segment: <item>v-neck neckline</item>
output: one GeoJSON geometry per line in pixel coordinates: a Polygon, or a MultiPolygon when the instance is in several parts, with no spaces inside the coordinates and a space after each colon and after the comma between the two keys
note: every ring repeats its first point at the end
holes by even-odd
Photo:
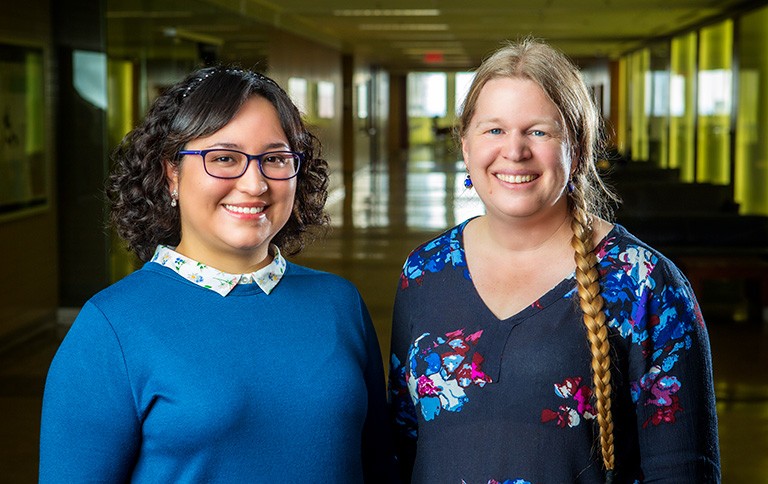
{"type": "MultiPolygon", "coordinates": [[[[468,275],[467,281],[471,285],[473,296],[479,302],[479,306],[496,322],[512,324],[522,321],[576,290],[575,285],[575,270],[529,304],[510,316],[501,318],[492,311],[480,294],[472,277],[468,262],[465,269],[468,275]]],[[[617,235],[619,225],[615,224],[610,231],[599,241],[594,250],[597,254],[599,263],[611,238],[617,235]]],[[[463,254],[463,258],[467,262],[464,237],[464,231],[469,222],[478,217],[473,217],[463,222],[454,233],[459,249],[463,254]]]]}

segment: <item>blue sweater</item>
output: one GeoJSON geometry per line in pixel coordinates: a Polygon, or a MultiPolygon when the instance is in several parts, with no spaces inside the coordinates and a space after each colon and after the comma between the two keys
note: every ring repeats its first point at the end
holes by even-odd
{"type": "Polygon", "coordinates": [[[236,286],[226,298],[198,286],[166,268],[150,262],[140,270],[94,296],[84,307],[61,345],[50,367],[44,395],[40,445],[40,482],[206,482],[308,482],[351,483],[384,479],[390,464],[385,412],[384,379],[378,343],[364,304],[353,285],[338,277],[289,263],[284,277],[269,296],[254,284],[236,286]]]}

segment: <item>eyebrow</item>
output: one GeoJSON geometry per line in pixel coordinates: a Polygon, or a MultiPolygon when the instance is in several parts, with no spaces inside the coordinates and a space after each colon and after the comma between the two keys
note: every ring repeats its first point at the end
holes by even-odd
{"type": "MultiPolygon", "coordinates": [[[[564,129],[563,128],[561,122],[555,119],[551,118],[532,118],[527,124],[530,126],[545,125],[552,126],[560,130],[564,129]]],[[[486,124],[506,124],[504,120],[495,116],[494,118],[484,119],[478,120],[474,125],[474,127],[478,127],[482,126],[486,124]]]]}
{"type": "MultiPolygon", "coordinates": [[[[290,145],[286,142],[271,142],[263,147],[264,152],[274,150],[279,150],[290,149],[290,145]]],[[[210,146],[209,145],[209,149],[214,149],[218,148],[238,150],[242,150],[242,146],[238,144],[234,143],[228,143],[216,143],[210,146]]]]}

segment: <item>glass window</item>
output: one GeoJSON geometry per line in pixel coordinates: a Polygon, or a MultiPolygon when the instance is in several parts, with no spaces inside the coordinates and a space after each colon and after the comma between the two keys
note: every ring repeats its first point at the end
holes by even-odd
{"type": "Polygon", "coordinates": [[[739,60],[739,82],[736,123],[735,180],[735,196],[742,213],[768,215],[768,145],[764,142],[768,136],[768,6],[742,17],[740,25],[738,50],[739,60]]]}
{"type": "Polygon", "coordinates": [[[475,76],[475,72],[457,72],[455,75],[455,106],[454,106],[456,115],[460,116],[463,103],[465,98],[468,93],[469,88],[475,76]]]}
{"type": "Polygon", "coordinates": [[[670,56],[669,44],[665,42],[654,45],[650,48],[649,69],[646,74],[646,113],[648,117],[648,159],[657,166],[668,168],[668,134],[670,78],[669,68],[670,56]]]}
{"type": "Polygon", "coordinates": [[[446,103],[447,89],[447,75],[444,73],[433,72],[429,73],[409,73],[407,79],[408,116],[412,117],[445,117],[447,109],[446,103]]]}
{"type": "Polygon", "coordinates": [[[733,35],[733,23],[731,19],[700,30],[700,42],[698,83],[698,95],[697,160],[696,179],[700,182],[708,182],[718,184],[730,184],[730,135],[732,90],[731,81],[733,35]]]}
{"type": "Polygon", "coordinates": [[[679,168],[681,181],[691,182],[695,180],[694,154],[695,126],[695,97],[697,34],[694,32],[672,39],[670,65],[670,111],[669,168],[679,168]]]}
{"type": "Polygon", "coordinates": [[[629,156],[628,152],[630,144],[629,126],[630,124],[629,114],[630,112],[628,95],[629,87],[629,60],[627,56],[623,56],[619,59],[617,73],[618,81],[612,84],[618,86],[616,97],[616,124],[615,128],[616,134],[616,147],[621,154],[629,156]]]}
{"type": "Polygon", "coordinates": [[[288,80],[288,93],[291,99],[302,114],[308,114],[308,82],[306,79],[297,77],[290,77],[288,80]]]}
{"type": "Polygon", "coordinates": [[[45,101],[44,58],[42,49],[5,44],[0,44],[0,112],[3,121],[0,127],[0,218],[15,217],[28,211],[48,206],[48,177],[45,121],[45,101]]]}
{"type": "Polygon", "coordinates": [[[629,93],[630,121],[629,125],[631,141],[631,158],[637,161],[647,161],[649,157],[649,119],[650,105],[649,86],[647,80],[650,68],[650,49],[644,49],[629,55],[629,93]]]}
{"type": "Polygon", "coordinates": [[[318,117],[326,119],[332,119],[335,115],[335,85],[333,82],[325,81],[318,81],[317,85],[318,103],[318,117]]]}

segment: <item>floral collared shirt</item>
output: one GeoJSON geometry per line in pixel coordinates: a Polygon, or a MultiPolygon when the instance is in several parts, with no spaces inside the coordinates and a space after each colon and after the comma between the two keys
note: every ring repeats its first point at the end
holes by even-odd
{"type": "Polygon", "coordinates": [[[268,295],[277,285],[285,272],[286,262],[276,245],[270,245],[270,251],[274,256],[272,263],[254,272],[243,274],[229,274],[189,258],[177,252],[169,246],[159,245],[156,250],[150,262],[156,263],[173,270],[186,279],[204,288],[209,289],[223,296],[227,296],[236,285],[243,284],[255,283],[268,295]]]}

